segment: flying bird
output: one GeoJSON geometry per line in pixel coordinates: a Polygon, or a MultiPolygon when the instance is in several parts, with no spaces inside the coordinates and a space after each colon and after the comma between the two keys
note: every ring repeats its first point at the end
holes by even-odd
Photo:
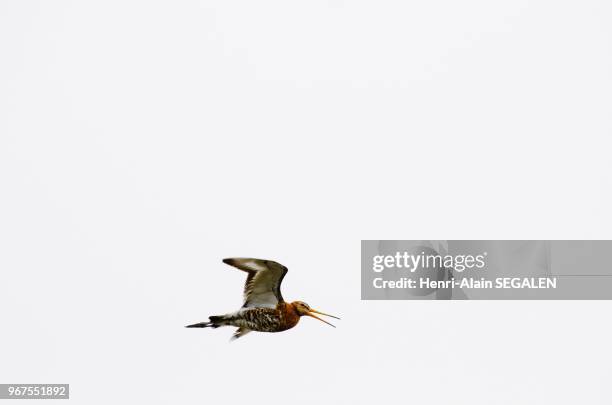
{"type": "Polygon", "coordinates": [[[189,328],[217,328],[223,326],[233,326],[238,328],[232,337],[232,341],[252,331],[265,332],[281,332],[292,328],[298,324],[301,316],[307,316],[315,318],[331,326],[336,327],[314,314],[318,314],[328,316],[336,319],[340,318],[313,309],[303,301],[285,302],[281,294],[280,287],[283,279],[288,271],[287,267],[273,261],[253,258],[229,258],[222,261],[248,273],[244,288],[244,304],[238,311],[222,315],[210,316],[208,321],[185,326],[189,328]]]}

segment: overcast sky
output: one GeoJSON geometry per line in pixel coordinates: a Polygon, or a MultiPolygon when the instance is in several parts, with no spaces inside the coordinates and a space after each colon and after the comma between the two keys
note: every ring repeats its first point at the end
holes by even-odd
{"type": "Polygon", "coordinates": [[[218,403],[281,404],[346,403],[483,404],[610,404],[610,302],[360,301],[360,239],[611,239],[612,193],[610,149],[612,76],[612,6],[606,1],[310,1],[4,1],[0,2],[0,309],[0,383],[70,383],[72,404],[187,404],[218,403]],[[231,255],[274,259],[289,267],[282,294],[343,318],[335,330],[313,319],[303,319],[296,328],[281,334],[251,334],[230,344],[231,329],[186,329],[182,326],[240,307],[244,274],[220,262],[231,255]]]}

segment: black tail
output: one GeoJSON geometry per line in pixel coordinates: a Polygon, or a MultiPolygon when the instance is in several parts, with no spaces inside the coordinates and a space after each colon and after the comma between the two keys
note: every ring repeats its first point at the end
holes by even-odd
{"type": "Polygon", "coordinates": [[[209,322],[202,322],[190,325],[187,325],[186,328],[208,328],[206,327],[217,328],[223,326],[222,321],[223,317],[221,316],[213,316],[209,317],[209,322]]]}
{"type": "Polygon", "coordinates": [[[200,328],[213,327],[213,324],[210,322],[201,322],[195,324],[184,326],[187,328],[200,328]]]}

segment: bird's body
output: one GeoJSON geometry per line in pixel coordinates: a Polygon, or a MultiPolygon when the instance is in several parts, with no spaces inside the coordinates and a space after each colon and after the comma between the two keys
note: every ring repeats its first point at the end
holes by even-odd
{"type": "Polygon", "coordinates": [[[295,326],[299,321],[300,317],[292,304],[288,303],[279,303],[276,308],[254,307],[256,308],[244,308],[232,313],[220,316],[212,316],[215,326],[234,326],[240,328],[248,329],[252,331],[267,332],[279,332],[287,330],[295,326]]]}
{"type": "Polygon", "coordinates": [[[238,328],[233,336],[234,340],[252,331],[265,332],[281,332],[292,328],[298,324],[301,316],[307,315],[328,323],[312,313],[331,316],[312,309],[306,304],[300,301],[288,303],[284,301],[280,292],[280,285],[287,272],[287,268],[273,261],[247,258],[235,258],[233,259],[225,259],[224,262],[247,272],[248,276],[244,287],[244,304],[240,310],[223,315],[210,316],[208,321],[186,326],[192,328],[203,328],[207,327],[216,328],[223,326],[233,326],[238,328]]]}

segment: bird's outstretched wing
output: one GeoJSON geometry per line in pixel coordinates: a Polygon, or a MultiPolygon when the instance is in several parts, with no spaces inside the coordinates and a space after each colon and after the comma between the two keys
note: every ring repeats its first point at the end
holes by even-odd
{"type": "Polygon", "coordinates": [[[262,307],[275,308],[279,302],[284,302],[280,289],[281,282],[288,270],[285,266],[273,261],[251,258],[229,258],[222,261],[248,273],[244,289],[244,302],[243,307],[262,307]]]}

